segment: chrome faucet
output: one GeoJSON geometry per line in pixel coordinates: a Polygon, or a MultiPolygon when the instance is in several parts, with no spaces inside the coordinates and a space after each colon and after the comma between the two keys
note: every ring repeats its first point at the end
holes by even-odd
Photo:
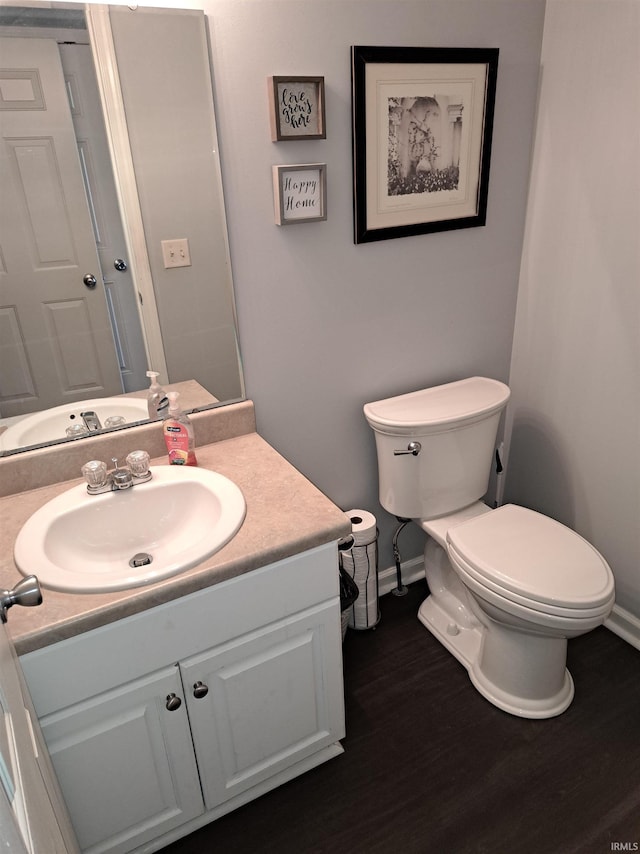
{"type": "Polygon", "coordinates": [[[133,473],[126,467],[119,467],[117,458],[113,458],[114,467],[113,471],[109,474],[108,478],[111,482],[111,486],[112,490],[119,490],[131,488],[133,487],[133,473]]]}
{"type": "Polygon", "coordinates": [[[92,410],[81,411],[81,415],[85,427],[88,432],[94,432],[102,429],[102,425],[96,412],[92,410]]]}
{"type": "Polygon", "coordinates": [[[152,474],[149,467],[149,454],[144,451],[133,451],[126,457],[126,465],[119,467],[117,458],[112,458],[113,470],[107,473],[107,465],[103,461],[93,460],[86,463],[82,468],[82,473],[87,483],[87,492],[92,495],[102,494],[108,492],[126,490],[152,479],[152,474]]]}

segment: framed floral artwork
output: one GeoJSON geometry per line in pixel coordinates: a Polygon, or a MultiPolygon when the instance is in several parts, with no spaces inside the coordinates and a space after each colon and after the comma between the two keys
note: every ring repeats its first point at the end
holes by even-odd
{"type": "Polygon", "coordinates": [[[489,175],[498,61],[498,48],[460,48],[374,47],[353,46],[352,53],[354,206],[354,241],[360,243],[482,225],[486,223],[489,175]]]}

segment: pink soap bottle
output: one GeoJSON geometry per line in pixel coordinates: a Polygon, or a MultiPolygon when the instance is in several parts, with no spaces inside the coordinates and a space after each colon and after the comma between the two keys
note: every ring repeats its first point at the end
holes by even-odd
{"type": "Polygon", "coordinates": [[[188,416],[180,409],[177,401],[179,396],[179,392],[168,392],[167,396],[169,400],[168,410],[163,422],[163,433],[168,455],[169,463],[173,465],[186,465],[197,466],[195,451],[195,437],[192,423],[188,416]]]}

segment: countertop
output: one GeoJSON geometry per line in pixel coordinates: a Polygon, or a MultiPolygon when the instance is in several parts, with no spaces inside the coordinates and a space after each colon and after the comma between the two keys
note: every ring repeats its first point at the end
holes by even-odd
{"type": "MultiPolygon", "coordinates": [[[[43,604],[34,608],[13,607],[9,610],[7,627],[20,655],[118,620],[304,551],[347,536],[352,528],[347,516],[255,432],[196,448],[199,467],[219,472],[234,481],[243,492],[247,507],[246,517],[237,535],[221,550],[195,568],[161,582],[131,590],[100,594],[67,594],[43,588],[43,604]]],[[[29,516],[50,499],[83,481],[76,479],[0,498],[0,556],[0,587],[11,589],[22,578],[13,561],[13,544],[20,529],[29,516]]],[[[166,456],[152,460],[152,465],[167,465],[166,456]]]]}

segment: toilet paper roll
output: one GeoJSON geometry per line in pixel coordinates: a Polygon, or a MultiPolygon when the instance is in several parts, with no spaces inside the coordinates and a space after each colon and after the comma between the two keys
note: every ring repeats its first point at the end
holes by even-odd
{"type": "Polygon", "coordinates": [[[375,516],[369,512],[361,509],[351,509],[346,514],[350,520],[352,533],[355,545],[365,545],[376,539],[377,533],[377,524],[375,516]]]}
{"type": "Polygon", "coordinates": [[[352,526],[353,546],[349,549],[341,552],[342,567],[352,577],[359,589],[359,596],[350,609],[348,625],[356,629],[366,629],[375,626],[379,620],[378,595],[377,525],[375,517],[366,510],[354,509],[346,512],[352,526]]]}

